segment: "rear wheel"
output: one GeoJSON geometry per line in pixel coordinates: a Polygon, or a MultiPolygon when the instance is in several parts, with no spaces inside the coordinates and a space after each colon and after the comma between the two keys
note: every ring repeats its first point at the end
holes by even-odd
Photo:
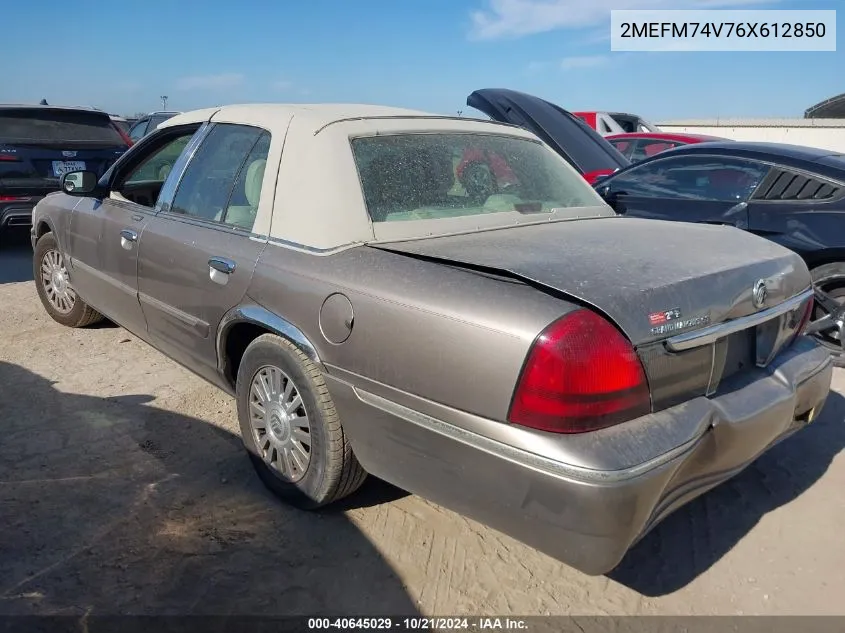
{"type": "Polygon", "coordinates": [[[315,509],[347,496],[359,488],[366,478],[366,473],[355,458],[320,370],[301,350],[287,340],[272,334],[265,334],[255,339],[245,351],[238,370],[236,391],[239,422],[243,443],[260,478],[269,489],[288,503],[303,509],[315,509]]]}
{"type": "Polygon", "coordinates": [[[845,353],[843,353],[843,344],[845,344],[845,263],[835,262],[817,267],[811,271],[812,276],[816,291],[816,300],[811,322],[807,329],[820,344],[830,351],[837,366],[845,366],[845,353]]]}
{"type": "Polygon", "coordinates": [[[88,305],[79,297],[71,283],[63,255],[52,233],[47,232],[39,239],[34,249],[33,266],[33,273],[37,291],[44,308],[55,321],[63,325],[76,328],[90,325],[103,319],[102,315],[88,305]]]}

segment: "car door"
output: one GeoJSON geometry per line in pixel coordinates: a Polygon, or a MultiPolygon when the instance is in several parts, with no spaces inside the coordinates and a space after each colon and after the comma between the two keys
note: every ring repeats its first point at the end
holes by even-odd
{"type": "Polygon", "coordinates": [[[698,156],[680,155],[661,157],[641,163],[602,182],[599,191],[618,213],[643,218],[731,225],[747,230],[748,224],[747,199],[769,171],[768,165],[745,159],[720,156],[698,156]]]}
{"type": "Polygon", "coordinates": [[[87,303],[133,333],[141,335],[147,327],[137,296],[137,261],[139,241],[149,220],[155,215],[157,200],[166,180],[150,167],[160,163],[162,156],[175,163],[199,126],[195,125],[170,130],[166,133],[150,138],[127,154],[126,160],[119,162],[112,173],[105,176],[109,183],[109,195],[101,199],[87,197],[81,199],[72,212],[68,230],[67,253],[74,286],[87,303]]]}
{"type": "Polygon", "coordinates": [[[210,379],[216,375],[216,328],[225,313],[241,301],[249,285],[258,258],[268,238],[253,233],[264,188],[265,213],[269,213],[275,174],[266,168],[271,139],[270,133],[260,128],[238,124],[223,123],[212,125],[185,168],[171,201],[162,203],[161,211],[147,224],[140,246],[138,273],[139,297],[152,342],[174,359],[210,379]]]}

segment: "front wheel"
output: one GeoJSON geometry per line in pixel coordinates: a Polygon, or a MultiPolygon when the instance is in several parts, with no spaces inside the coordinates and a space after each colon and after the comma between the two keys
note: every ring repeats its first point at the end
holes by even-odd
{"type": "Polygon", "coordinates": [[[236,389],[238,416],[243,443],[260,478],[269,489],[288,503],[303,509],[315,509],[347,496],[359,488],[367,476],[355,457],[341,425],[339,416],[325,383],[320,368],[292,343],[276,335],[266,334],[255,339],[245,351],[238,370],[236,389]]]}
{"type": "Polygon", "coordinates": [[[807,330],[815,339],[831,353],[835,365],[841,367],[845,366],[845,349],[843,349],[845,328],[845,263],[835,262],[814,268],[811,273],[816,292],[815,304],[811,320],[807,330]]]}
{"type": "Polygon", "coordinates": [[[79,296],[73,286],[61,251],[53,234],[49,232],[40,237],[34,248],[33,271],[37,292],[44,308],[54,321],[66,326],[76,328],[87,326],[102,320],[103,316],[84,302],[79,296]]]}

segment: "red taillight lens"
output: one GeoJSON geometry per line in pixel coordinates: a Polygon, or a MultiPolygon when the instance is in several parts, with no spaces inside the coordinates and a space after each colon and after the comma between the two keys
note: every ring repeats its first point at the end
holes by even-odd
{"type": "Polygon", "coordinates": [[[587,309],[579,309],[554,322],[544,330],[535,342],[527,358],[510,407],[509,420],[513,423],[541,430],[559,433],[577,433],[595,430],[630,420],[651,412],[650,393],[642,365],[631,343],[609,322],[587,309]]]}
{"type": "Polygon", "coordinates": [[[805,304],[800,320],[794,331],[794,333],[789,341],[787,345],[792,345],[804,331],[811,320],[815,305],[814,297],[810,297],[805,304]]]}
{"type": "Polygon", "coordinates": [[[24,201],[30,200],[30,196],[14,196],[0,195],[0,202],[24,201]]]}
{"type": "Polygon", "coordinates": [[[0,161],[14,162],[18,162],[19,160],[17,157],[12,155],[0,153],[0,161]]]}
{"type": "Polygon", "coordinates": [[[811,319],[813,311],[814,311],[815,303],[814,297],[810,297],[807,302],[805,308],[804,312],[797,328],[796,329],[796,335],[800,335],[804,330],[807,326],[811,319]]]}
{"type": "Polygon", "coordinates": [[[133,145],[133,141],[131,139],[122,128],[118,125],[113,123],[113,126],[119,134],[124,142],[127,144],[127,147],[131,147],[133,145]]]}

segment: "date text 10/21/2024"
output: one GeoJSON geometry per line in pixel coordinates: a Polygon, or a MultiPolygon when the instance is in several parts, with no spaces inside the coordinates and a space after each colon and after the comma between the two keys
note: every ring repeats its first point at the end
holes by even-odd
{"type": "Polygon", "coordinates": [[[339,630],[430,631],[469,630],[528,630],[528,625],[524,619],[508,617],[479,617],[475,618],[457,617],[403,617],[399,618],[379,617],[371,618],[308,618],[308,630],[339,630]]]}

